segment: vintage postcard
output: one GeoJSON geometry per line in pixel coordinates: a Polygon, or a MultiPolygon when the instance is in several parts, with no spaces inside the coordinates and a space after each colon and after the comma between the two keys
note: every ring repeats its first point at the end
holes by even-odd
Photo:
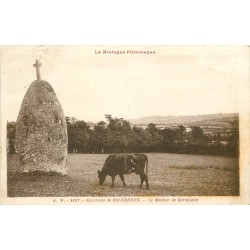
{"type": "Polygon", "coordinates": [[[1,126],[0,204],[134,204],[138,205],[151,204],[249,204],[250,200],[249,126],[250,110],[250,50],[248,46],[113,46],[0,46],[1,126]]]}

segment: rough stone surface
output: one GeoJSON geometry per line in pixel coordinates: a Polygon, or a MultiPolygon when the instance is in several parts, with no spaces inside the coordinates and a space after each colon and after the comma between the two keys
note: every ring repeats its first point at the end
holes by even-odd
{"type": "Polygon", "coordinates": [[[42,171],[47,172],[52,171],[66,174],[67,164],[67,146],[68,142],[67,135],[67,129],[66,120],[61,106],[52,87],[46,81],[40,80],[35,80],[30,86],[23,100],[16,123],[16,150],[20,157],[21,166],[25,172],[34,171],[42,171]]]}

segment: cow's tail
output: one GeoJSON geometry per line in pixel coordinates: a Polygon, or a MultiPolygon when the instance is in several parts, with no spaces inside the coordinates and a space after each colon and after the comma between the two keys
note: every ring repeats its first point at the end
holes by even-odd
{"type": "Polygon", "coordinates": [[[148,158],[146,158],[145,164],[146,174],[148,174],[148,158]]]}

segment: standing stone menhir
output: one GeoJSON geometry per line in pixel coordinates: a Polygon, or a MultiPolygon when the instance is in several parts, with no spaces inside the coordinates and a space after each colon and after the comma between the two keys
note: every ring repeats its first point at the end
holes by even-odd
{"type": "Polygon", "coordinates": [[[36,67],[37,79],[31,84],[24,97],[17,120],[16,127],[16,150],[20,157],[21,166],[23,171],[27,172],[32,171],[40,171],[47,172],[51,171],[66,174],[67,162],[67,145],[68,145],[66,120],[61,106],[54,91],[48,82],[41,80],[40,71],[41,63],[37,60],[33,67],[36,67]]]}

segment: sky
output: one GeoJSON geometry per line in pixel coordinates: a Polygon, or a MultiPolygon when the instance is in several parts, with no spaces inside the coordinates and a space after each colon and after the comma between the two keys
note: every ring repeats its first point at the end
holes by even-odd
{"type": "Polygon", "coordinates": [[[218,113],[231,113],[239,111],[239,88],[248,81],[248,48],[243,46],[1,46],[1,97],[2,103],[7,111],[6,116],[8,121],[16,121],[23,98],[30,85],[36,78],[36,72],[33,66],[37,58],[42,62],[41,73],[41,78],[51,84],[62,106],[65,116],[72,116],[85,121],[98,121],[105,120],[104,114],[110,114],[114,117],[129,119],[155,115],[165,116],[172,115],[196,115],[218,113]],[[127,50],[144,51],[154,51],[156,54],[127,54],[127,50]],[[125,51],[125,54],[102,54],[103,50],[114,51],[125,51]],[[96,53],[101,50],[101,54],[96,53]]]}

